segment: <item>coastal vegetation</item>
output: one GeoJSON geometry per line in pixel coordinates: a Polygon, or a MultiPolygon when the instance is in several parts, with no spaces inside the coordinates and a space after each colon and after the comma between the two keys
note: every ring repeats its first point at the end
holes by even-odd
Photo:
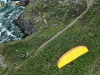
{"type": "MultiPolygon", "coordinates": [[[[68,25],[83,12],[87,9],[86,1],[82,0],[78,4],[70,1],[64,3],[54,2],[50,0],[47,5],[47,2],[40,1],[33,4],[28,5],[23,13],[20,17],[21,22],[24,26],[24,22],[28,21],[27,22],[28,25],[33,25],[29,23],[35,22],[34,27],[35,28],[37,29],[37,32],[28,36],[27,36],[21,40],[0,44],[0,54],[4,56],[4,58],[5,58],[3,62],[7,65],[6,68],[0,67],[0,75],[4,75],[2,74],[9,75],[33,75],[31,74],[38,75],[89,75],[92,73],[94,73],[92,69],[95,64],[94,65],[94,61],[98,61],[95,63],[99,62],[100,46],[99,48],[100,42],[100,34],[99,36],[100,30],[100,13],[99,15],[100,11],[100,1],[98,0],[94,0],[93,4],[85,15],[80,18],[73,26],[69,28],[56,38],[43,47],[39,50],[37,50],[40,46],[51,38],[58,32],[63,29],[68,25]],[[89,52],[76,60],[71,64],[67,65],[61,69],[58,69],[57,65],[56,64],[60,56],[70,49],[79,45],[86,45],[89,50],[89,52]]],[[[100,72],[95,72],[98,73],[100,72]]]]}

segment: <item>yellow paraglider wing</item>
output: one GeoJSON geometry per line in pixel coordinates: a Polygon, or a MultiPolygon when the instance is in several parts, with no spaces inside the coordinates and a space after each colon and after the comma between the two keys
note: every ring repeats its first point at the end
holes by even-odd
{"type": "Polygon", "coordinates": [[[88,50],[87,47],[83,46],[78,46],[74,48],[73,48],[65,53],[65,54],[61,56],[57,63],[58,68],[60,68],[74,60],[85,53],[89,51],[88,50]]]}
{"type": "Polygon", "coordinates": [[[0,3],[0,8],[2,8],[2,3],[0,3]]]}

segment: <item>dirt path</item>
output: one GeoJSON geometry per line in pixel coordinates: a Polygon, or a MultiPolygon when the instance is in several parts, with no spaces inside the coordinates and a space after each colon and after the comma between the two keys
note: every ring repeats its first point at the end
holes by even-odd
{"type": "MultiPolygon", "coordinates": [[[[89,70],[87,74],[88,75],[100,75],[100,71],[99,74],[95,74],[94,71],[94,70],[96,66],[99,70],[100,69],[100,65],[97,65],[100,60],[100,54],[91,65],[90,64],[89,70]]],[[[97,72],[99,71],[98,69],[97,72]]]]}
{"type": "MultiPolygon", "coordinates": [[[[78,21],[83,15],[84,17],[84,14],[88,11],[91,6],[93,2],[93,0],[87,0],[87,9],[80,15],[72,22],[67,26],[56,34],[50,39],[40,46],[37,50],[32,52],[28,57],[27,59],[20,63],[15,67],[12,68],[7,75],[9,75],[17,68],[25,62],[33,53],[38,51],[42,49],[44,46],[45,48],[45,44],[46,45],[57,37],[65,31],[70,27],[74,25],[74,22],[75,24],[77,20],[78,21]]],[[[2,75],[4,75],[3,73],[2,75]]]]}
{"type": "Polygon", "coordinates": [[[75,25],[73,24],[77,22],[76,21],[80,19],[89,9],[93,3],[93,0],[87,0],[87,9],[79,16],[72,22],[67,26],[56,34],[50,39],[40,46],[37,50],[39,50],[45,46],[46,45],[57,37],[65,31],[70,27],[73,25],[75,25]]]}

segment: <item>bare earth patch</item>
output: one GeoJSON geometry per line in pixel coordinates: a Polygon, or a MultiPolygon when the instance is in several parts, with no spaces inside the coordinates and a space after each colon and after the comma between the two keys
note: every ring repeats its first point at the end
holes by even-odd
{"type": "Polygon", "coordinates": [[[96,62],[91,73],[91,75],[100,75],[100,60],[97,62],[96,62]]]}
{"type": "Polygon", "coordinates": [[[4,58],[1,54],[0,56],[0,66],[4,66],[3,63],[4,58]]]}
{"type": "Polygon", "coordinates": [[[98,57],[97,57],[93,63],[92,63],[88,72],[88,75],[100,75],[100,56],[98,57]]]}

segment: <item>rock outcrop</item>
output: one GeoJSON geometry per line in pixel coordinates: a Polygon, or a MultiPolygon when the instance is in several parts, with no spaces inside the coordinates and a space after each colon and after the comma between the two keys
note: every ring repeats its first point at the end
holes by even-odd
{"type": "Polygon", "coordinates": [[[23,33],[23,37],[25,37],[37,31],[38,30],[34,27],[38,27],[36,28],[41,29],[41,27],[45,27],[53,25],[57,25],[62,21],[64,21],[66,24],[66,21],[70,20],[70,18],[78,16],[81,12],[79,11],[84,11],[82,10],[86,8],[85,3],[86,5],[85,1],[84,4],[82,4],[74,2],[69,1],[69,5],[67,4],[66,3],[68,1],[64,0],[63,1],[61,0],[56,0],[52,1],[48,0],[42,0],[44,1],[40,0],[41,1],[37,0],[30,0],[29,5],[24,9],[26,10],[22,13],[23,14],[19,16],[17,20],[16,18],[13,22],[16,26],[20,28],[21,32],[23,33]],[[70,5],[74,4],[73,5],[73,6],[70,5]],[[65,4],[62,3],[64,3],[65,1],[65,4]]]}
{"type": "MultiPolygon", "coordinates": [[[[27,16],[29,16],[29,15],[24,15],[24,17],[22,17],[23,14],[21,14],[17,19],[13,20],[13,24],[16,25],[20,30],[23,33],[23,38],[25,38],[27,36],[37,31],[37,29],[34,26],[36,24],[36,21],[35,20],[33,20],[30,22],[30,20],[25,20],[25,17],[27,18],[27,16]]],[[[33,4],[39,0],[20,0],[20,2],[16,4],[20,6],[27,6],[29,4],[30,7],[30,4],[33,4]]],[[[26,12],[32,16],[34,16],[32,14],[35,14],[36,15],[37,13],[35,13],[36,10],[32,11],[31,13],[29,11],[26,12]],[[31,13],[33,13],[31,14],[31,13]]],[[[33,9],[28,7],[29,10],[32,10],[33,9]]],[[[26,10],[27,10],[27,7],[26,7],[26,10]]]]}
{"type": "Polygon", "coordinates": [[[28,0],[21,0],[17,3],[16,4],[16,5],[23,6],[27,6],[28,5],[30,1],[28,0]]]}
{"type": "Polygon", "coordinates": [[[34,28],[35,22],[32,22],[24,21],[24,19],[22,19],[19,15],[18,19],[13,20],[13,23],[20,29],[23,34],[23,38],[24,38],[29,35],[37,31],[37,30],[38,29],[34,28]]]}

